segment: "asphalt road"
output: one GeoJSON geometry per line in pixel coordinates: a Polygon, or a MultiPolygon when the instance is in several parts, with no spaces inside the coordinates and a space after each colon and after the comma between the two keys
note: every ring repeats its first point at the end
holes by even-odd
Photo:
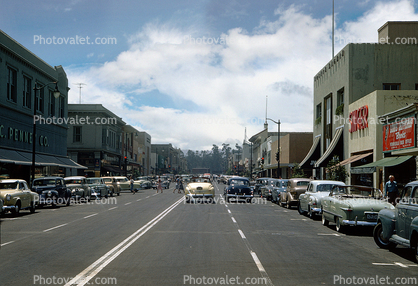
{"type": "Polygon", "coordinates": [[[182,195],[172,192],[173,188],[158,194],[153,190],[143,190],[136,194],[124,193],[120,196],[101,201],[54,208],[47,207],[39,209],[33,215],[24,210],[16,219],[9,214],[1,217],[0,285],[256,285],[414,285],[418,283],[417,264],[413,262],[409,250],[398,246],[393,252],[377,248],[374,242],[369,228],[351,228],[341,234],[336,232],[334,226],[324,227],[319,219],[315,220],[299,215],[296,209],[289,210],[261,199],[256,200],[251,204],[233,202],[226,204],[221,197],[224,185],[215,185],[217,189],[216,203],[210,204],[203,203],[185,204],[182,195]]]}

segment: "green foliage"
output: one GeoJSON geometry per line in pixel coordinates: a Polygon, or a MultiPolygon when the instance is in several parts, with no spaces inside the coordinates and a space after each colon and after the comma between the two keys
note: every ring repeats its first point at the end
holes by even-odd
{"type": "Polygon", "coordinates": [[[347,178],[349,177],[349,173],[347,171],[344,166],[338,165],[340,161],[339,160],[338,156],[334,156],[329,162],[327,166],[327,171],[329,180],[341,181],[345,183],[347,178]]]}
{"type": "Polygon", "coordinates": [[[292,178],[305,178],[306,175],[305,174],[303,170],[303,169],[300,168],[299,164],[295,163],[293,167],[292,178]]]}
{"type": "Polygon", "coordinates": [[[337,107],[335,113],[337,115],[343,115],[344,113],[344,103],[343,103],[337,107]]]}

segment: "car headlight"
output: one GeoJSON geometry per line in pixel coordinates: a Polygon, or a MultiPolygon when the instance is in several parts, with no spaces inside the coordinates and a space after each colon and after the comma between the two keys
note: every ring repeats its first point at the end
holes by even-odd
{"type": "Polygon", "coordinates": [[[51,196],[52,194],[51,190],[50,192],[49,190],[47,193],[48,196],[51,196]]]}
{"type": "Polygon", "coordinates": [[[7,200],[5,201],[10,201],[11,199],[11,195],[9,194],[7,194],[5,198],[7,200]]]}

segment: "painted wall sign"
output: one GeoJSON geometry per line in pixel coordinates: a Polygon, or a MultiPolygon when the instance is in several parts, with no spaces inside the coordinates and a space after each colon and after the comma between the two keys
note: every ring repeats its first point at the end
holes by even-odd
{"type": "Polygon", "coordinates": [[[350,127],[349,132],[351,133],[368,128],[368,107],[369,106],[365,105],[356,110],[352,111],[349,116],[350,127]]]}
{"type": "MultiPolygon", "coordinates": [[[[4,125],[0,125],[0,139],[8,139],[17,142],[21,142],[26,143],[31,145],[32,143],[32,132],[25,131],[15,128],[10,127],[6,128],[4,125]]],[[[47,147],[49,146],[47,137],[42,135],[37,135],[38,141],[39,146],[43,146],[47,147]]]]}
{"type": "Polygon", "coordinates": [[[408,148],[415,147],[415,116],[410,117],[398,119],[394,122],[387,124],[383,126],[383,152],[389,152],[395,150],[403,149],[408,148]]]}

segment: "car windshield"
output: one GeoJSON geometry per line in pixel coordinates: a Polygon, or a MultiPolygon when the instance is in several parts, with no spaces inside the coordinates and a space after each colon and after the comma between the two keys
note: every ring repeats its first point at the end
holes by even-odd
{"type": "Polygon", "coordinates": [[[106,183],[111,183],[112,181],[112,179],[110,178],[103,178],[103,181],[106,183]]]}
{"type": "Polygon", "coordinates": [[[232,185],[249,185],[249,181],[245,180],[231,180],[230,183],[232,185]]]}
{"type": "Polygon", "coordinates": [[[310,181],[299,181],[295,184],[298,186],[308,186],[309,182],[310,181]]]}
{"type": "Polygon", "coordinates": [[[87,183],[92,184],[97,184],[101,183],[100,179],[98,178],[88,178],[86,179],[87,183]]]}
{"type": "Polygon", "coordinates": [[[317,185],[316,190],[316,192],[329,192],[327,193],[331,192],[331,191],[334,186],[334,184],[319,184],[321,185],[317,185]]]}
{"type": "Polygon", "coordinates": [[[65,183],[68,184],[82,184],[82,179],[65,179],[65,183]]]}
{"type": "Polygon", "coordinates": [[[1,182],[0,185],[0,189],[17,189],[18,183],[16,182],[1,182]]]}
{"type": "Polygon", "coordinates": [[[55,186],[55,179],[42,179],[38,180],[35,180],[33,183],[34,186],[55,186]]]}
{"type": "Polygon", "coordinates": [[[191,182],[204,182],[209,183],[210,181],[208,178],[198,177],[194,178],[193,179],[192,177],[191,182]]]}
{"type": "Polygon", "coordinates": [[[125,182],[129,180],[126,178],[117,178],[116,181],[119,182],[125,182]]]}
{"type": "Polygon", "coordinates": [[[352,196],[359,197],[366,197],[381,198],[382,196],[382,192],[378,189],[373,188],[369,187],[357,186],[334,186],[333,190],[332,191],[334,195],[352,196]]]}

